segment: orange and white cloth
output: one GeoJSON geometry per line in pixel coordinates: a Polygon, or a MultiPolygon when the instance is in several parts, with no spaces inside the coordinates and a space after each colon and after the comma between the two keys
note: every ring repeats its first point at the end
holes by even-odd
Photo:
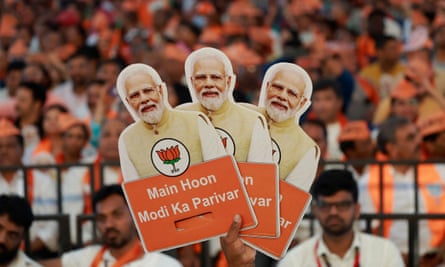
{"type": "Polygon", "coordinates": [[[122,257],[122,259],[117,259],[113,257],[108,249],[102,246],[98,245],[89,246],[84,248],[68,252],[62,255],[62,266],[67,267],[83,267],[87,266],[96,267],[144,267],[148,266],[167,267],[178,267],[182,266],[176,259],[161,253],[146,253],[145,255],[138,241],[139,247],[135,247],[122,257]],[[127,260],[122,260],[124,258],[127,260]]]}

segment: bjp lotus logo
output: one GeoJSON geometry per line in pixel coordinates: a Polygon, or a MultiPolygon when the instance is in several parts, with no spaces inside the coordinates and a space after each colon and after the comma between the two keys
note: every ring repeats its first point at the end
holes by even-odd
{"type": "Polygon", "coordinates": [[[188,168],[190,163],[190,157],[189,152],[185,146],[179,141],[175,139],[169,138],[158,140],[158,142],[153,146],[151,153],[151,160],[155,168],[162,174],[168,176],[178,176],[185,172],[188,168]]]}
{"type": "Polygon", "coordinates": [[[172,168],[172,173],[179,171],[179,169],[175,167],[175,163],[179,161],[180,159],[180,152],[177,144],[176,146],[172,146],[169,148],[163,149],[156,151],[156,152],[161,160],[162,160],[164,164],[167,164],[172,165],[173,169],[172,168]]]}
{"type": "Polygon", "coordinates": [[[220,128],[216,128],[217,131],[220,137],[225,150],[230,155],[235,155],[235,144],[232,137],[231,136],[228,132],[220,128]]]}

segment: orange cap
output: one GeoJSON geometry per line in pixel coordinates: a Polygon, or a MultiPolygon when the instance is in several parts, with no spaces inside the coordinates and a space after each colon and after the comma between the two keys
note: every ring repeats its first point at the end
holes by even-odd
{"type": "Polygon", "coordinates": [[[370,138],[370,131],[366,122],[366,121],[362,120],[359,120],[355,121],[351,121],[346,124],[342,129],[340,133],[338,138],[338,142],[348,141],[363,140],[370,138]]]}
{"type": "Polygon", "coordinates": [[[440,113],[435,113],[425,117],[421,118],[417,123],[418,126],[420,130],[422,137],[438,133],[445,131],[445,112],[438,112],[440,113]]]}
{"type": "Polygon", "coordinates": [[[28,48],[26,45],[24,40],[22,39],[17,39],[10,47],[8,50],[8,57],[13,58],[22,57],[26,56],[27,52],[28,52],[28,48]]]}
{"type": "Polygon", "coordinates": [[[84,127],[87,129],[88,135],[90,135],[89,128],[85,123],[77,118],[71,114],[67,113],[62,113],[58,115],[58,123],[60,132],[63,133],[65,132],[74,126],[75,126],[79,125],[84,127]]]}
{"type": "Polygon", "coordinates": [[[0,36],[11,37],[15,36],[17,32],[17,29],[16,29],[18,22],[17,18],[11,14],[6,14],[8,13],[4,14],[3,15],[0,20],[0,36]]]}
{"type": "Polygon", "coordinates": [[[417,96],[418,91],[414,85],[410,82],[405,79],[402,79],[394,86],[390,94],[391,98],[398,99],[409,99],[417,96]]]}
{"type": "Polygon", "coordinates": [[[198,2],[195,7],[195,11],[197,14],[204,15],[211,15],[215,13],[216,11],[215,7],[214,6],[211,2],[198,2]]]}
{"type": "Polygon", "coordinates": [[[168,44],[164,47],[163,51],[163,55],[165,59],[175,60],[184,64],[186,59],[188,55],[188,53],[176,45],[174,44],[168,44]]]}
{"type": "Polygon", "coordinates": [[[22,133],[20,131],[11,121],[4,118],[1,118],[0,121],[0,137],[6,137],[10,136],[19,135],[22,133]]]}

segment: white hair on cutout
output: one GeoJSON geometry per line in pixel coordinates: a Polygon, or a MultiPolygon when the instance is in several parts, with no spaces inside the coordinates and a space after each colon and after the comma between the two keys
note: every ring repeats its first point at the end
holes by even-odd
{"type": "Polygon", "coordinates": [[[293,63],[281,62],[271,65],[267,70],[264,76],[262,83],[261,88],[258,105],[260,107],[265,107],[267,98],[267,84],[271,79],[275,77],[276,73],[284,70],[289,71],[297,73],[295,74],[301,76],[305,84],[305,88],[303,93],[303,97],[307,99],[307,100],[303,107],[300,108],[295,116],[296,118],[296,122],[298,123],[300,116],[310,107],[311,103],[312,89],[313,87],[311,79],[308,73],[301,67],[293,63]]]}
{"type": "Polygon", "coordinates": [[[136,110],[133,109],[126,99],[127,95],[125,84],[126,80],[133,75],[138,73],[142,73],[150,75],[156,85],[161,85],[163,103],[166,108],[171,108],[168,102],[168,94],[166,84],[162,80],[157,71],[149,65],[140,63],[137,63],[126,66],[119,74],[116,83],[116,87],[121,100],[135,121],[141,120],[136,110]]]}
{"type": "Polygon", "coordinates": [[[231,77],[231,81],[227,93],[229,101],[233,101],[233,92],[235,85],[236,80],[236,76],[233,71],[233,68],[231,62],[227,56],[221,51],[217,49],[209,47],[205,47],[194,51],[187,58],[185,62],[185,74],[187,85],[189,89],[191,97],[193,102],[199,102],[196,92],[195,88],[193,86],[191,79],[193,75],[193,69],[196,62],[201,59],[209,58],[213,58],[223,63],[225,72],[227,76],[231,77]]]}

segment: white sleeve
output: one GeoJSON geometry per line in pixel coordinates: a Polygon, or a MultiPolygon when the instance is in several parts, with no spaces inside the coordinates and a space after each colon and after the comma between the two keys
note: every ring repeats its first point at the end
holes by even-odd
{"type": "Polygon", "coordinates": [[[198,115],[198,125],[202,151],[203,160],[206,161],[213,159],[219,158],[223,156],[228,155],[227,154],[221,141],[221,139],[215,129],[205,116],[206,115],[198,115]]]}
{"type": "MultiPolygon", "coordinates": [[[[57,206],[57,193],[55,184],[52,179],[41,172],[33,171],[34,181],[33,190],[34,194],[33,199],[32,208],[34,215],[50,215],[57,214],[58,211],[57,206]]],[[[59,234],[57,221],[53,220],[35,220],[30,229],[30,233],[31,241],[37,237],[44,242],[48,249],[52,251],[58,251],[58,240],[59,234]]]]}
{"type": "Polygon", "coordinates": [[[251,138],[249,151],[247,159],[248,162],[271,163],[273,162],[272,155],[272,143],[268,128],[267,127],[267,123],[263,117],[259,116],[254,125],[251,138]]]}
{"type": "Polygon", "coordinates": [[[395,246],[395,244],[388,240],[385,240],[387,245],[385,247],[384,251],[386,255],[382,255],[385,260],[385,265],[381,266],[384,267],[401,267],[405,266],[402,257],[400,250],[395,246]]]}
{"type": "Polygon", "coordinates": [[[309,191],[312,184],[315,178],[316,172],[317,171],[320,154],[319,148],[315,145],[313,148],[308,150],[297,164],[285,179],[287,183],[288,182],[307,192],[309,191]]]}
{"type": "Polygon", "coordinates": [[[122,133],[118,141],[118,146],[120,162],[120,165],[122,172],[123,177],[125,181],[132,181],[137,179],[140,178],[138,173],[136,169],[130,159],[128,155],[127,149],[125,145],[122,137],[122,133]]]}
{"type": "Polygon", "coordinates": [[[88,246],[84,248],[79,249],[70,251],[63,254],[61,258],[62,267],[79,267],[90,266],[94,258],[100,249],[101,249],[100,246],[92,245],[94,246],[88,246]]]}

